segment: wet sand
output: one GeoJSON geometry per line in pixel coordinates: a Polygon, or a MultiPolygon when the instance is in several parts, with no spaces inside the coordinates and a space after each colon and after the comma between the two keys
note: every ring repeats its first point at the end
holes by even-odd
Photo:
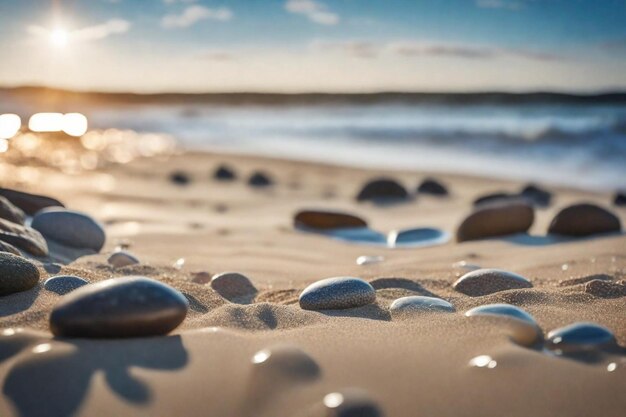
{"type": "Polygon", "coordinates": [[[304,208],[336,209],[364,217],[372,228],[385,232],[406,227],[438,227],[452,233],[469,212],[476,197],[495,191],[519,191],[523,183],[431,173],[387,172],[240,156],[192,153],[148,158],[69,176],[47,166],[29,166],[28,160],[1,166],[2,186],[49,195],[100,220],[108,233],[104,251],[65,263],[82,253],[51,248],[59,264],[40,264],[41,283],[31,290],[2,297],[0,305],[0,328],[26,328],[19,342],[0,344],[1,416],[113,415],[326,416],[322,403],[325,394],[353,387],[367,391],[386,416],[438,415],[527,416],[622,416],[626,405],[623,389],[626,382],[626,297],[607,298],[585,292],[585,282],[602,273],[615,283],[626,279],[626,236],[616,235],[564,240],[545,237],[548,224],[559,209],[576,202],[592,202],[609,208],[626,223],[626,209],[611,206],[612,195],[546,187],[555,194],[549,208],[537,210],[531,234],[416,249],[391,249],[350,244],[293,229],[293,215],[304,208]],[[117,276],[141,275],[161,280],[184,293],[191,304],[186,320],[168,337],[119,340],[53,339],[48,329],[48,315],[60,296],[43,289],[40,284],[50,275],[75,274],[93,282],[117,276]],[[512,303],[530,312],[545,332],[579,321],[593,321],[612,330],[622,350],[600,353],[588,361],[565,358],[512,343],[508,326],[497,320],[472,320],[462,315],[469,308],[492,303],[512,303]],[[309,283],[332,276],[359,276],[376,287],[376,304],[346,310],[310,311],[300,309],[297,296],[309,283]],[[354,200],[363,182],[382,175],[393,176],[413,191],[425,176],[433,176],[448,186],[450,197],[419,196],[406,203],[381,206],[354,200]],[[486,268],[501,268],[527,277],[534,287],[471,297],[453,290],[452,283],[468,270],[453,265],[460,261],[486,268]],[[255,297],[234,303],[223,298],[209,286],[191,282],[197,272],[237,271],[248,276],[259,290],[255,297]],[[312,374],[252,364],[254,353],[280,344],[294,345],[307,353],[320,368],[312,374]],[[443,297],[454,305],[456,313],[433,313],[401,321],[390,319],[389,303],[408,294],[443,297]],[[141,260],[141,264],[113,269],[105,260],[121,244],[141,260]],[[245,181],[254,170],[264,170],[276,183],[263,189],[250,188],[245,181]],[[218,182],[212,179],[213,170],[225,162],[240,176],[235,182],[218,182]],[[478,355],[490,355],[497,364],[494,368],[469,367],[468,362],[478,355]],[[368,265],[356,265],[357,256],[382,254],[384,261],[368,265]],[[191,179],[186,186],[171,182],[170,173],[182,171],[191,179]]]}

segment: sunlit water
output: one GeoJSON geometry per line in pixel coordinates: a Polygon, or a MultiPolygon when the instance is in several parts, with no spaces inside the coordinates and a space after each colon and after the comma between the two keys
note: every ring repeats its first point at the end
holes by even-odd
{"type": "Polygon", "coordinates": [[[140,132],[161,132],[173,135],[184,148],[225,151],[293,158],[370,167],[441,171],[512,178],[593,189],[613,190],[626,187],[626,105],[546,105],[534,104],[514,105],[437,105],[388,103],[368,105],[230,106],[203,105],[175,106],[129,106],[121,108],[89,110],[90,127],[133,129],[140,132]]]}

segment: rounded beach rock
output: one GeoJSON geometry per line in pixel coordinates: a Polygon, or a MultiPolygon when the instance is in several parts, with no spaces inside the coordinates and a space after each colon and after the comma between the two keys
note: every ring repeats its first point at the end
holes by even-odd
{"type": "Polygon", "coordinates": [[[220,181],[231,181],[236,179],[236,175],[233,170],[229,167],[225,165],[220,165],[215,171],[213,175],[213,179],[220,181]]]}
{"type": "Polygon", "coordinates": [[[504,203],[494,203],[482,205],[476,208],[470,215],[466,217],[458,228],[456,233],[457,241],[460,242],[527,232],[532,225],[534,220],[534,208],[527,204],[518,202],[504,203]]]}
{"type": "Polygon", "coordinates": [[[55,336],[66,337],[109,338],[138,337],[165,335],[177,327],[185,318],[190,304],[183,294],[164,283],[144,277],[124,277],[107,280],[81,287],[62,297],[58,304],[54,306],[50,316],[50,329],[55,336]]]}
{"type": "Polygon", "coordinates": [[[532,284],[529,280],[515,273],[497,269],[479,269],[467,273],[460,277],[453,285],[455,290],[470,296],[480,296],[507,290],[516,289],[531,288],[532,284]]]}
{"type": "Polygon", "coordinates": [[[572,205],[561,210],[553,219],[548,229],[548,233],[567,236],[581,237],[604,233],[619,232],[621,229],[621,224],[619,218],[609,211],[596,205],[583,203],[572,205]]]}
{"type": "Polygon", "coordinates": [[[390,312],[393,319],[407,317],[424,313],[437,312],[454,312],[455,310],[454,306],[447,301],[436,297],[418,296],[408,296],[394,300],[390,306],[390,312]]]}
{"type": "Polygon", "coordinates": [[[443,184],[436,180],[431,178],[426,178],[428,179],[423,180],[421,184],[417,187],[417,192],[427,194],[438,196],[446,196],[449,194],[447,188],[443,184]]]}
{"type": "Polygon", "coordinates": [[[248,185],[255,187],[267,187],[272,185],[273,183],[272,179],[268,175],[263,172],[257,171],[250,176],[248,180],[248,185]]]}
{"type": "Polygon", "coordinates": [[[613,204],[617,206],[626,206],[626,192],[616,192],[613,200],[613,204]]]}
{"type": "Polygon", "coordinates": [[[4,242],[0,240],[0,252],[6,252],[19,256],[21,256],[19,249],[8,243],[4,242]]]}
{"type": "Polygon", "coordinates": [[[25,219],[25,215],[23,211],[14,205],[7,199],[4,197],[0,196],[0,217],[11,222],[19,224],[23,224],[25,219]]]}
{"type": "Polygon", "coordinates": [[[170,172],[169,178],[172,183],[179,185],[185,185],[190,184],[191,180],[188,174],[182,171],[175,171],[171,173],[170,172]]]}
{"type": "Polygon", "coordinates": [[[403,200],[408,199],[409,195],[405,187],[393,179],[387,178],[377,178],[366,183],[356,197],[357,201],[396,200],[403,200]]]}
{"type": "Polygon", "coordinates": [[[47,238],[66,246],[77,248],[85,248],[92,249],[97,252],[101,250],[105,242],[106,236],[103,227],[96,221],[89,216],[80,212],[56,208],[49,208],[41,211],[36,214],[32,221],[32,227],[38,231],[47,238]]]}
{"type": "Polygon", "coordinates": [[[28,290],[37,285],[40,276],[39,271],[35,265],[27,259],[5,252],[0,252],[0,296],[28,290]]]}
{"type": "Polygon", "coordinates": [[[46,290],[62,295],[66,294],[89,283],[88,281],[80,277],[67,275],[68,276],[58,276],[52,277],[46,280],[43,285],[46,290]]]}
{"type": "Polygon", "coordinates": [[[48,246],[43,236],[37,231],[27,226],[23,226],[0,218],[0,240],[25,251],[34,256],[44,256],[48,255],[48,246]]]}
{"type": "Polygon", "coordinates": [[[314,283],[305,288],[300,295],[299,299],[299,303],[302,309],[311,310],[341,309],[345,309],[358,307],[373,303],[376,298],[375,289],[367,282],[359,278],[349,277],[336,277],[321,280],[314,283]]]}
{"type": "Polygon", "coordinates": [[[234,272],[225,272],[214,275],[211,279],[210,284],[213,289],[214,290],[223,297],[230,300],[255,294],[257,290],[248,277],[240,273],[234,272]]]}
{"type": "Polygon", "coordinates": [[[466,312],[464,316],[471,317],[487,317],[504,318],[511,333],[510,334],[512,340],[524,346],[532,346],[543,340],[543,332],[532,316],[524,310],[516,306],[508,304],[490,304],[473,308],[466,312]]]}
{"type": "Polygon", "coordinates": [[[27,193],[7,188],[0,188],[0,196],[4,197],[14,205],[22,210],[29,215],[33,215],[38,211],[48,207],[64,207],[64,205],[59,201],[53,198],[41,195],[27,193]]]}
{"type": "Polygon", "coordinates": [[[367,392],[361,389],[353,388],[349,388],[327,394],[323,400],[323,404],[326,410],[324,416],[329,417],[382,417],[383,414],[377,403],[373,400],[367,392]]]}
{"type": "Polygon", "coordinates": [[[552,198],[552,194],[548,191],[538,186],[533,184],[529,184],[522,189],[519,195],[526,199],[532,204],[539,207],[545,207],[549,206],[552,198]]]}
{"type": "Polygon", "coordinates": [[[321,372],[319,366],[312,357],[298,347],[286,344],[281,344],[258,351],[253,357],[252,361],[254,368],[255,376],[263,378],[265,383],[271,384],[276,378],[294,380],[308,380],[317,378],[321,372]]]}
{"type": "Polygon", "coordinates": [[[116,268],[119,268],[132,265],[138,264],[140,263],[139,259],[132,254],[126,251],[122,250],[121,251],[117,251],[110,255],[107,261],[109,264],[116,268]]]}
{"type": "Polygon", "coordinates": [[[330,229],[344,228],[367,227],[366,221],[356,216],[345,213],[332,211],[320,210],[302,210],[297,213],[294,218],[294,225],[298,228],[303,228],[323,230],[330,229]]]}
{"type": "Polygon", "coordinates": [[[550,331],[547,337],[547,346],[551,349],[560,351],[564,353],[576,353],[602,349],[608,347],[615,346],[615,338],[612,332],[607,328],[596,323],[584,322],[580,322],[550,331]]]}

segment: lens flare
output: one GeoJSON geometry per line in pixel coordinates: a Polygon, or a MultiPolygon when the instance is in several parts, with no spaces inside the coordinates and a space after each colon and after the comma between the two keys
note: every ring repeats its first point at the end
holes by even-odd
{"type": "Polygon", "coordinates": [[[88,127],[88,123],[87,119],[83,114],[77,113],[68,113],[63,116],[62,126],[62,130],[67,134],[71,136],[79,137],[83,135],[87,132],[88,127]]]}
{"type": "Polygon", "coordinates": [[[21,127],[21,119],[17,114],[0,114],[0,139],[9,139],[17,134],[21,127]]]}
{"type": "Polygon", "coordinates": [[[60,48],[67,46],[69,35],[66,30],[59,28],[50,31],[50,43],[54,46],[60,48]]]}
{"type": "Polygon", "coordinates": [[[29,129],[34,132],[58,132],[62,130],[63,124],[63,113],[36,113],[30,117],[29,122],[29,129]]]}

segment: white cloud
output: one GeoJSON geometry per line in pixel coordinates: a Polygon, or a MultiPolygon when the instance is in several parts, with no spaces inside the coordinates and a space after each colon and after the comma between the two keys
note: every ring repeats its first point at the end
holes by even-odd
{"type": "Polygon", "coordinates": [[[304,15],[312,22],[323,25],[335,25],[339,23],[341,17],[329,10],[325,4],[312,0],[288,0],[285,4],[285,9],[291,13],[304,15]]]}
{"type": "Polygon", "coordinates": [[[374,58],[381,52],[381,45],[374,42],[358,40],[340,41],[324,41],[316,40],[311,45],[314,49],[323,51],[324,50],[340,51],[352,56],[362,58],[374,58]]]}
{"type": "MultiPolygon", "coordinates": [[[[116,34],[122,34],[130,30],[131,26],[131,22],[121,19],[112,19],[104,23],[67,32],[67,37],[69,41],[91,41],[100,40],[116,34]]],[[[50,37],[54,30],[36,25],[27,26],[27,31],[32,35],[42,37],[50,37]]]]}
{"type": "Polygon", "coordinates": [[[181,14],[168,14],[163,17],[161,23],[162,27],[167,28],[183,28],[191,26],[199,21],[207,19],[221,21],[227,21],[231,19],[233,15],[230,9],[223,7],[213,9],[198,5],[188,6],[181,14]]]}

